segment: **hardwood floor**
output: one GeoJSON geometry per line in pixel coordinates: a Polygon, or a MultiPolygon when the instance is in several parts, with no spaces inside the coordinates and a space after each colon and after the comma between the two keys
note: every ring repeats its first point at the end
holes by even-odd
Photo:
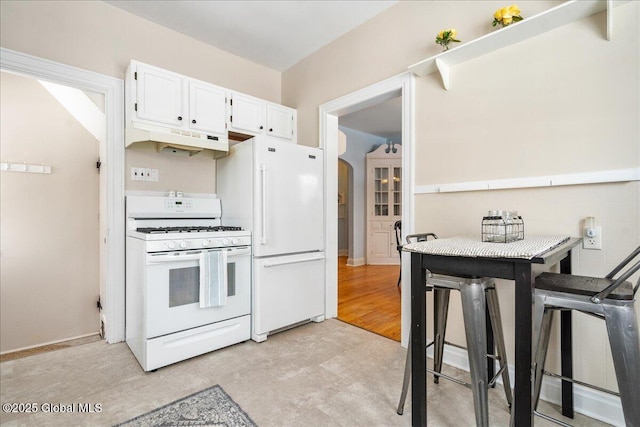
{"type": "Polygon", "coordinates": [[[338,262],[338,319],[399,342],[400,340],[400,292],[397,286],[399,266],[368,265],[355,267],[346,266],[347,257],[339,257],[338,262]]]}

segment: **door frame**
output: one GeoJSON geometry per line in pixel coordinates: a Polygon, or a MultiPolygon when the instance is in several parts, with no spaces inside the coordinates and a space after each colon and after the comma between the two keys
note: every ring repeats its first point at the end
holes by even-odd
{"type": "Polygon", "coordinates": [[[8,49],[0,48],[0,70],[33,78],[46,80],[79,89],[103,94],[105,98],[106,138],[104,144],[100,144],[101,175],[100,180],[100,270],[100,291],[102,310],[100,321],[105,323],[105,338],[108,343],[115,343],[125,340],[125,301],[124,268],[125,232],[124,209],[124,84],[123,80],[59,63],[8,49]]]}
{"type": "MultiPolygon", "coordinates": [[[[414,192],[415,172],[415,75],[409,71],[356,91],[319,106],[319,145],[325,152],[324,174],[325,238],[326,265],[325,270],[326,291],[325,296],[325,314],[326,318],[337,317],[338,307],[337,248],[337,184],[338,140],[338,118],[345,115],[394,98],[402,95],[402,143],[403,147],[402,168],[402,201],[403,205],[402,220],[402,236],[413,233],[415,220],[414,216],[415,196],[414,192]]],[[[401,323],[402,347],[407,345],[410,326],[410,283],[404,274],[401,285],[402,292],[401,303],[401,323]]],[[[401,264],[404,270],[409,272],[410,258],[403,253],[401,264]]]]}

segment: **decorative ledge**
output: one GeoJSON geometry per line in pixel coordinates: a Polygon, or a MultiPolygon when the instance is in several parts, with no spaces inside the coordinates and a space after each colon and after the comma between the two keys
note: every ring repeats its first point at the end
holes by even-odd
{"type": "Polygon", "coordinates": [[[456,65],[547,32],[567,24],[601,12],[607,9],[607,39],[611,40],[613,23],[612,8],[628,1],[599,0],[595,1],[581,0],[572,0],[523,20],[441,53],[410,66],[409,70],[421,77],[436,71],[440,72],[445,89],[449,89],[451,85],[451,69],[456,65]]]}
{"type": "Polygon", "coordinates": [[[640,181],[640,167],[634,168],[569,174],[535,177],[480,181],[415,186],[414,194],[424,194],[453,192],[476,191],[540,187],[573,185],[621,182],[640,181]]]}

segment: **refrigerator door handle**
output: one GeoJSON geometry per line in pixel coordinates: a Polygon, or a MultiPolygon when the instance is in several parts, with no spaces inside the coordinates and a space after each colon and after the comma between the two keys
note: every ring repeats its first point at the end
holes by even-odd
{"type": "Polygon", "coordinates": [[[317,257],[307,258],[288,261],[283,261],[267,263],[264,263],[264,268],[274,267],[279,266],[299,263],[316,261],[325,259],[325,257],[323,256],[319,256],[317,257]]]}
{"type": "Polygon", "coordinates": [[[267,202],[266,197],[267,185],[266,181],[267,177],[266,165],[261,163],[260,167],[261,177],[261,187],[262,192],[261,203],[261,236],[260,241],[263,246],[267,243],[267,229],[266,231],[267,223],[267,202]]]}

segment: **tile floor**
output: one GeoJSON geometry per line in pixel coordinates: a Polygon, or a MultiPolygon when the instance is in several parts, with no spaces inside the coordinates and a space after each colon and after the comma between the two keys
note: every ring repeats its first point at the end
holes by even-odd
{"type": "MultiPolygon", "coordinates": [[[[331,318],[319,324],[309,324],[271,336],[266,342],[259,344],[249,341],[163,368],[156,372],[144,373],[124,342],[110,345],[101,341],[0,363],[0,399],[3,404],[12,402],[61,404],[88,403],[101,405],[101,411],[96,413],[44,413],[26,414],[0,413],[0,424],[10,426],[109,426],[129,419],[218,383],[260,426],[407,426],[411,425],[410,396],[403,417],[396,414],[406,353],[398,343],[331,318]]],[[[443,380],[439,385],[429,384],[428,426],[474,426],[471,390],[443,380]]],[[[492,426],[508,426],[509,414],[502,392],[498,388],[490,390],[490,421],[492,426]]],[[[571,424],[578,426],[601,426],[606,425],[579,415],[571,424]]],[[[558,408],[545,404],[544,411],[557,416],[558,408]]],[[[464,377],[463,372],[448,367],[447,373],[464,377]]],[[[536,419],[536,426],[552,426],[547,421],[536,419]]]]}

